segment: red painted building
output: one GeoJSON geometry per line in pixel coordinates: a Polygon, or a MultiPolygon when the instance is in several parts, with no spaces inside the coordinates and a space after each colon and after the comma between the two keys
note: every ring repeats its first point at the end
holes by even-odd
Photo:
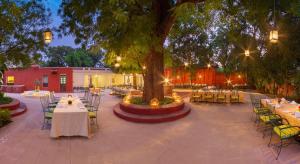
{"type": "Polygon", "coordinates": [[[16,68],[7,70],[4,75],[5,83],[9,85],[13,84],[14,85],[24,85],[26,91],[27,90],[34,90],[37,82],[41,83],[39,84],[40,90],[46,90],[58,92],[72,92],[73,90],[73,70],[72,68],[64,67],[40,67],[37,65],[33,65],[32,67],[25,69],[16,68]]]}
{"type": "Polygon", "coordinates": [[[224,73],[218,72],[217,72],[215,68],[200,68],[195,70],[191,78],[190,74],[192,74],[190,72],[182,67],[178,67],[180,68],[166,68],[165,71],[165,77],[169,79],[170,79],[171,83],[175,84],[176,85],[193,83],[194,84],[205,84],[209,86],[218,86],[222,87],[227,85],[228,81],[229,82],[233,85],[245,85],[246,83],[245,77],[243,75],[236,73],[234,73],[226,77],[224,73]]]}

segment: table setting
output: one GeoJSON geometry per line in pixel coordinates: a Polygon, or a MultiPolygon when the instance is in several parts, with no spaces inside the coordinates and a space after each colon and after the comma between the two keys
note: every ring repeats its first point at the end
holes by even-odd
{"type": "Polygon", "coordinates": [[[56,138],[62,136],[81,136],[88,137],[89,135],[89,122],[88,111],[87,109],[82,102],[79,97],[70,95],[66,96],[63,96],[59,101],[56,107],[54,108],[53,113],[52,123],[50,135],[51,137],[56,138]]]}

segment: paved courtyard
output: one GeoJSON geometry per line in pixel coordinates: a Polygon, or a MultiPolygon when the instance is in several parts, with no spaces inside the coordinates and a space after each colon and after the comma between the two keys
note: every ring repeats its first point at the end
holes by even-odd
{"type": "MultiPolygon", "coordinates": [[[[227,163],[300,163],[300,145],[291,145],[283,149],[278,161],[275,160],[275,150],[267,147],[269,137],[262,138],[262,134],[257,131],[251,119],[252,110],[250,103],[229,105],[215,104],[190,104],[192,108],[192,112],[185,118],[172,122],[157,124],[141,124],[128,122],[117,117],[113,114],[112,107],[121,100],[109,95],[107,90],[104,94],[103,99],[99,113],[99,129],[93,132],[93,136],[89,139],[78,137],[64,137],[57,139],[53,139],[49,137],[50,130],[41,130],[42,120],[42,114],[39,99],[24,98],[17,94],[8,94],[11,96],[17,98],[26,103],[28,110],[25,114],[13,118],[13,122],[7,126],[0,129],[0,163],[7,164],[174,164],[227,163]]],[[[245,99],[249,99],[247,95],[245,99]]]]}

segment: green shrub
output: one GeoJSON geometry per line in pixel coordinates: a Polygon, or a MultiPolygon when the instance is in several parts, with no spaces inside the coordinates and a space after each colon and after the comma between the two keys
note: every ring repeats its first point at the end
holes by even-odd
{"type": "Polygon", "coordinates": [[[6,109],[0,109],[0,127],[1,127],[11,122],[11,115],[10,110],[6,109]]]}
{"type": "Polygon", "coordinates": [[[13,101],[13,99],[9,97],[5,97],[4,93],[2,92],[0,92],[0,105],[4,104],[8,104],[13,101]]]}

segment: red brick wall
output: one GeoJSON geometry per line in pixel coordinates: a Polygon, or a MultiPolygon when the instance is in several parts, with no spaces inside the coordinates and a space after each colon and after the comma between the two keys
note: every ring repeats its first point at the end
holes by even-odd
{"type": "Polygon", "coordinates": [[[43,87],[41,83],[40,88],[42,90],[47,90],[51,91],[60,92],[60,76],[61,74],[65,74],[67,78],[66,91],[67,92],[72,92],[73,88],[73,72],[72,68],[68,68],[68,67],[65,68],[61,67],[57,68],[32,66],[32,67],[25,69],[10,69],[4,72],[4,80],[6,84],[6,77],[9,76],[14,76],[14,84],[17,85],[25,85],[25,90],[34,90],[35,88],[35,83],[34,85],[35,80],[38,80],[42,82],[42,79],[44,75],[48,75],[48,87],[43,87]]]}

